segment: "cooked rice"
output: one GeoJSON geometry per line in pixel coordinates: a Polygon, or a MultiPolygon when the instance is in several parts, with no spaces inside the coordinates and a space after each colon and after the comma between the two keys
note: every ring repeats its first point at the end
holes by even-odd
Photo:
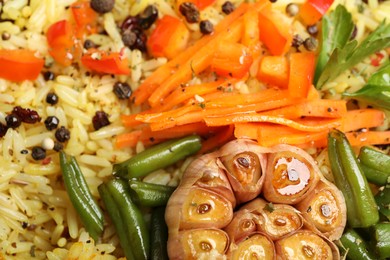
{"type": "MultiPolygon", "coordinates": [[[[73,207],[63,186],[57,153],[53,151],[48,151],[49,163],[45,164],[34,161],[31,157],[32,146],[40,146],[45,138],[55,139],[53,131],[48,132],[42,122],[34,125],[22,124],[17,130],[9,129],[0,142],[0,259],[47,259],[51,260],[64,259],[113,259],[123,256],[114,228],[108,221],[101,240],[93,241],[85,231],[73,207]],[[29,150],[28,155],[20,152],[24,150],[29,150]]],[[[67,154],[75,155],[93,195],[98,197],[97,187],[103,180],[111,175],[112,163],[121,162],[146,148],[139,142],[134,150],[126,149],[116,150],[113,143],[116,135],[127,131],[120,123],[120,115],[139,112],[141,108],[132,106],[126,101],[119,100],[113,93],[113,84],[118,81],[126,82],[135,90],[143,79],[150,75],[152,71],[167,62],[167,58],[146,59],[139,50],[130,51],[126,46],[125,53],[131,62],[131,76],[91,75],[84,70],[73,66],[62,68],[53,65],[50,69],[57,75],[53,81],[45,81],[41,74],[36,81],[25,81],[19,84],[0,79],[0,122],[5,124],[5,116],[16,105],[36,110],[44,120],[47,116],[57,116],[61,125],[71,130],[71,138],[65,147],[67,154]],[[109,114],[111,124],[96,131],[92,127],[92,118],[99,109],[109,114]],[[59,96],[59,104],[52,106],[45,104],[45,97],[52,90],[59,96]]],[[[67,7],[76,0],[6,0],[0,2],[1,13],[0,34],[5,32],[11,35],[9,40],[0,40],[0,48],[9,49],[20,48],[34,50],[46,59],[46,65],[51,66],[53,62],[48,53],[48,48],[44,34],[50,24],[70,16],[67,7]]],[[[135,15],[144,10],[147,5],[154,4],[158,7],[160,16],[166,14],[177,16],[173,6],[173,0],[146,0],[138,1],[116,0],[115,10],[100,17],[99,20],[107,35],[93,34],[87,37],[100,45],[100,49],[118,51],[124,47],[117,25],[129,15],[135,15]]],[[[358,31],[356,39],[360,40],[390,14],[390,1],[380,3],[376,0],[368,0],[368,7],[360,14],[355,0],[335,0],[346,6],[353,15],[358,31]]],[[[327,83],[325,93],[327,97],[339,98],[341,92],[362,87],[366,79],[373,71],[366,63],[359,66],[365,66],[366,75],[352,75],[351,71],[346,72],[332,82],[327,83]]],[[[143,181],[173,186],[177,185],[184,170],[192,159],[188,158],[180,167],[157,171],[147,176],[143,181]]],[[[223,18],[219,8],[226,0],[217,0],[215,7],[206,8],[201,15],[203,19],[208,19],[215,25],[223,18]]],[[[260,87],[256,78],[235,85],[243,92],[250,92],[260,87]]],[[[317,159],[325,176],[331,178],[327,160],[326,149],[318,154],[317,159]]],[[[283,11],[290,2],[303,3],[304,0],[279,0],[274,4],[283,11]]],[[[197,25],[189,25],[194,39],[200,36],[199,29],[197,25]]],[[[296,23],[296,31],[307,36],[304,25],[296,23]]],[[[258,61],[251,67],[251,76],[256,74],[258,61]]],[[[202,81],[195,77],[189,84],[195,84],[202,81]]],[[[231,0],[236,6],[244,0],[231,0]]],[[[388,59],[388,52],[383,53],[388,59]]]]}

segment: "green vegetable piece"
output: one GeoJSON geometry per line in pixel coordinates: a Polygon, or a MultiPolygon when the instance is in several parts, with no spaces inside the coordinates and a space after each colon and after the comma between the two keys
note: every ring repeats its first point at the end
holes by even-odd
{"type": "Polygon", "coordinates": [[[165,222],[165,207],[158,207],[153,209],[151,219],[151,244],[150,249],[151,247],[150,258],[152,260],[168,260],[167,246],[168,234],[168,228],[165,222]]]}
{"type": "Polygon", "coordinates": [[[342,246],[340,249],[342,251],[346,250],[346,258],[352,260],[373,260],[376,258],[375,257],[372,252],[369,251],[368,247],[368,243],[365,241],[363,239],[354,229],[346,229],[340,239],[342,246]]]}
{"type": "Polygon", "coordinates": [[[385,24],[387,23],[383,22],[363,40],[359,46],[357,41],[355,40],[348,42],[344,47],[340,48],[336,48],[332,53],[328,61],[321,72],[316,84],[316,88],[321,89],[326,82],[334,79],[338,76],[344,71],[352,67],[360,62],[365,58],[374,53],[390,46],[390,24],[385,24]]]}
{"type": "Polygon", "coordinates": [[[383,186],[390,181],[390,156],[381,152],[370,147],[365,146],[361,148],[359,155],[359,159],[364,173],[368,181],[375,184],[383,186]]]}
{"type": "Polygon", "coordinates": [[[379,208],[379,212],[385,217],[386,217],[389,222],[390,220],[390,187],[388,186],[386,186],[375,195],[375,199],[377,204],[379,208]]]}
{"type": "Polygon", "coordinates": [[[375,250],[380,260],[381,259],[385,259],[390,257],[390,222],[382,222],[384,223],[379,223],[375,225],[371,228],[371,232],[375,246],[375,250]]]}
{"type": "Polygon", "coordinates": [[[346,92],[342,94],[345,96],[364,101],[374,106],[379,107],[390,110],[390,63],[388,62],[379,70],[370,77],[367,83],[364,87],[357,91],[353,93],[348,93],[346,92]]]}
{"type": "Polygon", "coordinates": [[[129,186],[127,182],[120,179],[112,179],[98,187],[99,191],[102,196],[104,202],[110,216],[118,233],[119,234],[123,232],[120,237],[127,237],[120,241],[122,247],[125,251],[126,258],[130,260],[133,259],[139,260],[148,259],[149,253],[149,233],[145,221],[141,212],[132,200],[131,201],[129,186]],[[111,196],[112,200],[110,202],[110,198],[107,194],[111,196]],[[109,203],[114,203],[113,205],[109,203]]]}
{"type": "Polygon", "coordinates": [[[154,146],[132,157],[126,161],[119,164],[114,165],[113,174],[120,177],[129,179],[142,177],[156,170],[164,168],[177,162],[178,161],[196,153],[201,149],[201,138],[196,135],[192,135],[179,139],[171,140],[154,146]]]}
{"type": "Polygon", "coordinates": [[[143,206],[152,207],[162,206],[166,205],[171,195],[175,189],[174,187],[149,183],[144,182],[135,180],[130,180],[129,183],[131,190],[132,190],[131,195],[132,200],[136,203],[143,206]]]}
{"type": "Polygon", "coordinates": [[[315,84],[317,82],[325,66],[328,61],[331,54],[336,48],[343,48],[350,38],[354,28],[354,24],[352,20],[352,16],[343,5],[338,5],[334,11],[324,16],[322,20],[321,47],[319,55],[317,61],[314,79],[315,84]]]}
{"type": "Polygon", "coordinates": [[[63,178],[66,190],[71,202],[79,216],[86,229],[92,238],[96,241],[103,231],[104,217],[102,211],[93,197],[91,193],[83,175],[79,167],[77,162],[74,157],[68,157],[62,150],[59,154],[60,160],[60,164],[63,178]]]}
{"type": "Polygon", "coordinates": [[[347,205],[347,219],[350,227],[368,227],[378,222],[379,218],[378,209],[367,181],[351,147],[345,135],[340,130],[332,129],[328,136],[328,151],[329,159],[336,186],[342,191],[347,205]]]}

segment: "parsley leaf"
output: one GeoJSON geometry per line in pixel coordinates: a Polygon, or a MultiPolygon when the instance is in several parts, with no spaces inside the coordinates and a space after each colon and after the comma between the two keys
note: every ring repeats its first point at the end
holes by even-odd
{"type": "Polygon", "coordinates": [[[390,24],[387,24],[383,21],[377,28],[362,41],[359,46],[356,40],[354,40],[349,42],[344,46],[340,48],[335,48],[328,61],[321,72],[317,82],[316,81],[316,86],[319,90],[328,81],[334,79],[344,71],[352,67],[360,62],[365,58],[370,55],[376,52],[386,48],[390,46],[390,24]]]}
{"type": "Polygon", "coordinates": [[[352,16],[343,5],[338,5],[335,10],[328,15],[324,15],[322,22],[322,32],[321,36],[322,40],[321,45],[321,50],[319,54],[317,62],[316,67],[314,82],[316,82],[320,76],[325,66],[328,61],[331,54],[336,48],[340,48],[344,47],[350,38],[354,28],[354,24],[352,20],[352,16]]]}

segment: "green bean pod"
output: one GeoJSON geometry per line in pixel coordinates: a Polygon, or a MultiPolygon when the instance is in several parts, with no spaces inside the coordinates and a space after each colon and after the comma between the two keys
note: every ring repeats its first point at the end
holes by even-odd
{"type": "Polygon", "coordinates": [[[363,239],[355,230],[351,229],[346,229],[340,239],[340,241],[342,244],[341,250],[347,250],[347,253],[346,258],[352,260],[374,260],[375,256],[368,250],[368,244],[363,239]]]}
{"type": "Polygon", "coordinates": [[[359,157],[360,162],[364,173],[368,181],[375,184],[380,185],[384,185],[390,181],[390,156],[372,148],[365,146],[360,150],[359,157]]]}
{"type": "Polygon", "coordinates": [[[130,180],[129,185],[131,189],[131,198],[135,203],[143,206],[152,207],[162,206],[166,205],[171,195],[175,189],[174,187],[149,183],[144,182],[135,180],[130,180]]]}
{"type": "Polygon", "coordinates": [[[375,250],[380,260],[381,259],[386,259],[390,258],[390,222],[382,222],[384,223],[379,223],[375,225],[371,228],[371,232],[373,239],[375,247],[375,250]]]}
{"type": "Polygon", "coordinates": [[[125,251],[126,258],[129,260],[134,259],[139,260],[148,259],[149,253],[149,234],[142,213],[131,199],[128,183],[120,179],[112,179],[107,182],[100,185],[99,190],[107,209],[111,219],[115,226],[117,232],[121,238],[120,242],[122,247],[125,251]]]}
{"type": "Polygon", "coordinates": [[[151,219],[151,244],[150,249],[151,247],[150,258],[152,260],[168,260],[167,246],[168,234],[168,228],[165,221],[165,207],[157,207],[153,209],[151,219]]]}
{"type": "Polygon", "coordinates": [[[66,154],[62,150],[59,154],[60,158],[60,164],[63,178],[66,190],[71,202],[79,216],[86,229],[92,238],[96,241],[100,235],[101,235],[103,231],[104,217],[102,212],[100,208],[95,200],[92,195],[81,171],[74,157],[68,158],[66,154]]]}
{"type": "Polygon", "coordinates": [[[379,208],[379,212],[385,217],[386,217],[389,222],[390,220],[390,187],[388,186],[387,186],[382,189],[375,195],[375,199],[377,204],[379,208]]]}
{"type": "Polygon", "coordinates": [[[149,148],[125,161],[119,164],[114,165],[113,174],[120,177],[129,179],[142,177],[156,170],[164,168],[177,162],[178,161],[196,153],[201,149],[201,138],[196,135],[192,135],[180,139],[170,140],[159,144],[149,148]]]}
{"type": "Polygon", "coordinates": [[[378,222],[379,218],[378,210],[372,193],[366,179],[351,147],[345,135],[340,130],[331,130],[328,136],[328,154],[336,186],[341,190],[345,198],[347,209],[347,219],[350,227],[368,227],[378,222]]]}

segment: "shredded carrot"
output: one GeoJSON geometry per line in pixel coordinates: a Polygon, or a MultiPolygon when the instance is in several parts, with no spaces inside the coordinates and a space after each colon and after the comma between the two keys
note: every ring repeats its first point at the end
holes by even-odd
{"type": "Polygon", "coordinates": [[[202,143],[202,147],[200,151],[199,152],[200,154],[212,151],[212,150],[217,148],[222,145],[228,141],[233,139],[234,135],[233,136],[234,129],[234,125],[230,125],[226,127],[222,127],[222,129],[218,131],[215,135],[209,138],[205,141],[202,143]]]}
{"type": "Polygon", "coordinates": [[[260,35],[259,28],[259,23],[258,14],[257,10],[253,9],[251,9],[245,14],[244,15],[244,25],[243,34],[241,42],[244,45],[249,48],[249,49],[252,54],[253,59],[255,59],[259,57],[261,49],[261,46],[259,36],[260,35]]]}
{"type": "Polygon", "coordinates": [[[263,115],[256,113],[244,113],[242,114],[237,114],[229,115],[214,117],[206,117],[205,121],[208,126],[220,126],[238,123],[255,122],[264,122],[271,123],[288,126],[295,129],[303,131],[312,132],[316,132],[341,126],[341,119],[319,119],[311,121],[307,120],[299,120],[295,121],[288,119],[278,117],[263,115]]]}
{"type": "Polygon", "coordinates": [[[258,136],[258,127],[260,123],[238,123],[234,124],[234,136],[237,138],[247,138],[251,139],[256,140],[258,136]]]}
{"type": "Polygon", "coordinates": [[[352,132],[346,133],[346,135],[349,141],[352,146],[376,145],[383,144],[390,144],[390,131],[362,131],[358,132],[352,132]]]}
{"type": "Polygon", "coordinates": [[[379,110],[373,109],[359,109],[357,110],[352,110],[348,111],[346,115],[343,118],[343,124],[341,130],[345,132],[348,132],[364,128],[368,128],[377,127],[383,124],[385,116],[383,112],[379,110]]]}
{"type": "Polygon", "coordinates": [[[306,52],[304,53],[292,53],[290,56],[290,60],[289,81],[288,88],[291,96],[296,97],[307,97],[310,87],[312,84],[312,80],[314,73],[315,61],[315,57],[314,53],[310,52],[306,52]]]}
{"type": "Polygon", "coordinates": [[[295,119],[305,117],[316,117],[335,118],[339,118],[343,116],[347,113],[346,101],[342,100],[331,100],[321,99],[319,100],[307,101],[296,104],[289,106],[268,111],[261,114],[272,116],[282,117],[290,119],[295,119]]]}
{"type": "Polygon", "coordinates": [[[116,148],[134,147],[135,147],[138,141],[139,141],[142,134],[142,130],[136,130],[131,132],[118,135],[116,138],[115,144],[116,148]]]}

